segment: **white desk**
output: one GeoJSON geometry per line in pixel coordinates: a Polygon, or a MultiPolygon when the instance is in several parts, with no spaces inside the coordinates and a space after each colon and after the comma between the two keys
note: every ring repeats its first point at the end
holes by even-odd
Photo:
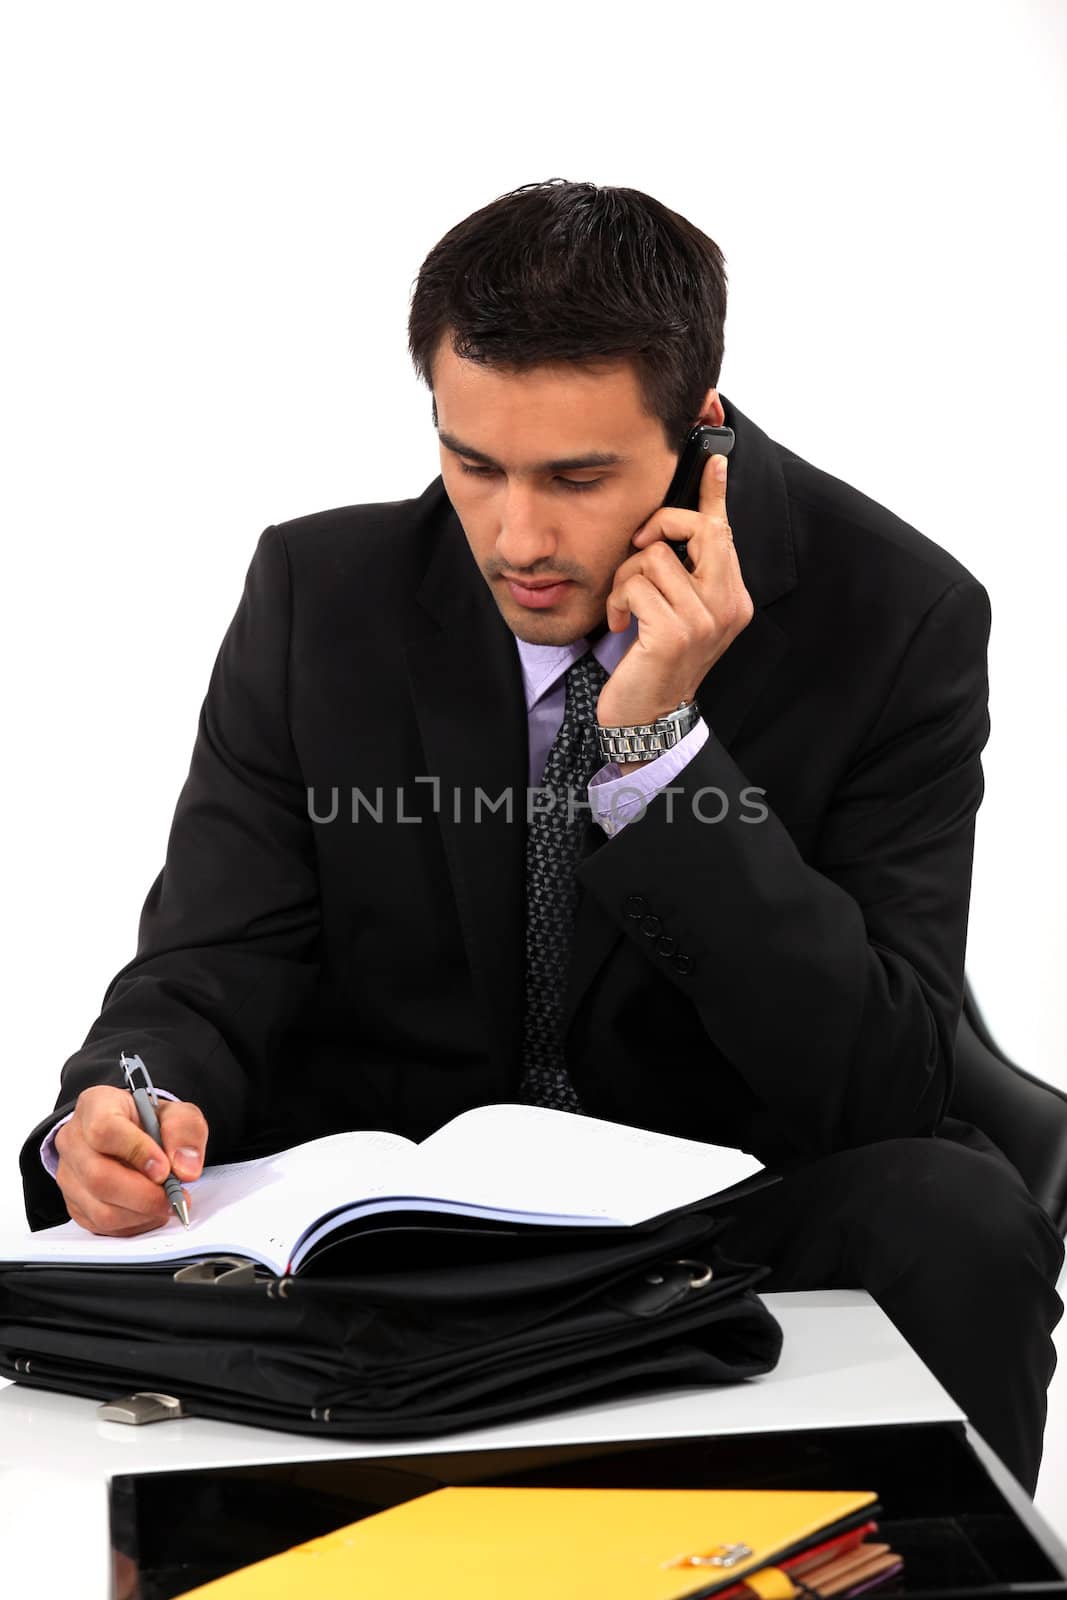
{"type": "MultiPolygon", "coordinates": [[[[876,1305],[861,1291],[818,1291],[764,1296],[785,1331],[781,1362],[772,1374],[742,1383],[572,1409],[559,1414],[418,1441],[327,1440],[190,1418],[138,1427],[97,1421],[96,1402],[7,1384],[0,1391],[0,1553],[6,1593],[46,1593],[72,1600],[100,1600],[109,1595],[111,1561],[107,1509],[108,1484],[113,1475],[214,1467],[489,1448],[915,1422],[961,1421],[962,1413],[876,1305]]],[[[1002,1488],[1029,1504],[998,1462],[972,1433],[970,1438],[1002,1488]]]]}
{"type": "Polygon", "coordinates": [[[824,1291],[765,1296],[785,1332],[781,1362],[772,1374],[745,1383],[572,1409],[564,1413],[413,1442],[328,1440],[191,1418],[139,1427],[97,1421],[96,1402],[7,1384],[0,1392],[0,1551],[28,1585],[42,1552],[47,1551],[50,1592],[70,1600],[107,1596],[111,1572],[106,1493],[112,1475],[257,1463],[427,1452],[443,1446],[458,1449],[729,1433],[884,1422],[959,1420],[961,1413],[875,1304],[861,1291],[824,1291]]]}

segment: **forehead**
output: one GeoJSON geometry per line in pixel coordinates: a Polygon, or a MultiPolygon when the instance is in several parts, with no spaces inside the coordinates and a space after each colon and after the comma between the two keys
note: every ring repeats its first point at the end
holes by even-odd
{"type": "Polygon", "coordinates": [[[546,363],[526,370],[488,366],[456,356],[447,338],[441,345],[433,363],[433,387],[440,427],[478,444],[485,441],[472,435],[473,428],[499,435],[515,429],[536,430],[544,436],[573,437],[575,431],[610,431],[613,438],[621,434],[640,437],[658,425],[645,409],[644,398],[633,362],[625,358],[602,359],[588,365],[569,362],[546,363]]]}

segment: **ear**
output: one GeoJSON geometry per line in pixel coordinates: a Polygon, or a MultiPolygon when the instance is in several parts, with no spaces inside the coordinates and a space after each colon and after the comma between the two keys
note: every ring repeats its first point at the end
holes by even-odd
{"type": "Polygon", "coordinates": [[[720,427],[724,424],[725,412],[715,388],[710,388],[707,392],[703,401],[700,413],[694,424],[708,424],[713,426],[720,427]]]}

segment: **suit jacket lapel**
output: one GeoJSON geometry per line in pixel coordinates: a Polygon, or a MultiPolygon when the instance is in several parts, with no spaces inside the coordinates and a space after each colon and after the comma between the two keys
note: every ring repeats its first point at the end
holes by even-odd
{"type": "Polygon", "coordinates": [[[406,653],[413,700],[427,763],[426,776],[439,779],[439,823],[473,980],[489,1023],[490,1047],[502,1071],[513,1076],[518,1054],[524,992],[525,899],[524,866],[528,736],[524,690],[515,642],[472,558],[461,526],[447,501],[438,542],[417,597],[420,609],[410,629],[406,653]]]}

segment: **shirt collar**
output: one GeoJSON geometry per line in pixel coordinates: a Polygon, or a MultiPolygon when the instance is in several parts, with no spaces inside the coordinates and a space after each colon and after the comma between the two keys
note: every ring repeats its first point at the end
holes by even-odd
{"type": "MultiPolygon", "coordinates": [[[[590,649],[588,640],[584,637],[565,645],[539,645],[515,638],[523,677],[527,711],[553,688],[563,674],[590,649]]],[[[628,628],[620,633],[605,632],[592,647],[594,655],[610,676],[637,635],[638,619],[632,616],[628,628]]]]}

